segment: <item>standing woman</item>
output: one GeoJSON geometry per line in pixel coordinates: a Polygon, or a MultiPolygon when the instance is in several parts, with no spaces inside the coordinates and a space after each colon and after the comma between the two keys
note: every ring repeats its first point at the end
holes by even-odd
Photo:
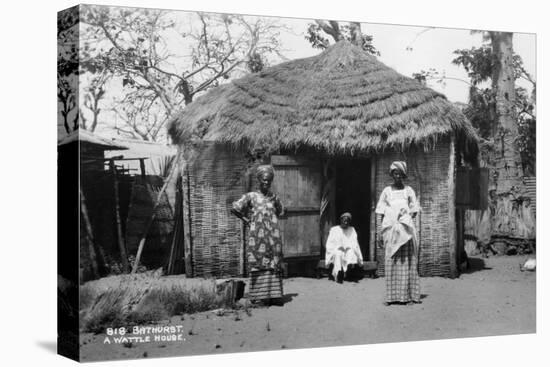
{"type": "Polygon", "coordinates": [[[410,186],[404,185],[403,181],[407,176],[407,164],[402,161],[395,161],[390,166],[390,174],[395,182],[391,185],[386,187],[382,192],[376,208],[376,214],[381,215],[382,219],[381,231],[385,253],[386,305],[393,303],[420,303],[420,290],[419,277],[417,269],[418,261],[418,243],[414,219],[418,213],[419,208],[414,191],[410,186]]]}
{"type": "Polygon", "coordinates": [[[277,196],[271,192],[271,186],[274,176],[274,171],[271,165],[262,165],[257,168],[257,177],[259,184],[259,191],[246,193],[238,200],[233,203],[231,212],[249,226],[249,234],[246,246],[247,261],[250,276],[249,295],[250,300],[261,300],[268,303],[273,299],[280,299],[283,295],[281,266],[283,259],[281,235],[278,224],[278,219],[284,212],[284,208],[277,196]]]}

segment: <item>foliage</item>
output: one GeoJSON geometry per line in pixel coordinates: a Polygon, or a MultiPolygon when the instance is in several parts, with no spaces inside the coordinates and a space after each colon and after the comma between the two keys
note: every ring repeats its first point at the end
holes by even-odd
{"type": "MultiPolygon", "coordinates": [[[[482,88],[480,85],[491,80],[496,61],[491,44],[485,44],[477,48],[457,50],[453,53],[457,56],[451,61],[456,65],[462,66],[468,74],[471,84],[469,105],[465,112],[482,137],[488,140],[495,135],[497,123],[495,109],[496,111],[495,92],[490,88],[482,88]]],[[[521,78],[531,83],[533,90],[531,96],[524,88],[516,87],[516,98],[515,103],[519,134],[517,142],[520,150],[524,171],[528,174],[534,174],[535,170],[536,148],[536,127],[535,104],[536,82],[525,69],[520,55],[514,54],[512,66],[516,80],[521,78]]]]}
{"type": "Polygon", "coordinates": [[[252,73],[260,72],[264,69],[266,65],[266,61],[264,57],[259,53],[255,52],[250,55],[250,56],[247,62],[247,69],[252,73]]]}
{"type": "MultiPolygon", "coordinates": [[[[422,70],[412,75],[416,80],[425,85],[429,79],[444,84],[446,80],[456,80],[466,83],[470,86],[469,95],[469,102],[464,112],[483,139],[491,140],[497,132],[497,125],[495,91],[491,88],[484,87],[484,85],[492,81],[493,74],[497,61],[490,42],[491,38],[485,33],[483,39],[485,43],[481,46],[468,49],[459,49],[454,51],[455,57],[451,63],[463,67],[467,73],[469,80],[448,77],[432,68],[426,71],[422,70]]],[[[535,174],[536,144],[536,116],[535,112],[536,90],[536,83],[534,79],[525,69],[520,55],[513,54],[513,72],[516,80],[522,79],[530,83],[532,90],[531,95],[523,87],[516,87],[516,97],[515,104],[519,135],[517,140],[525,174],[535,174]]]]}
{"type": "Polygon", "coordinates": [[[58,13],[57,28],[57,46],[58,51],[57,56],[57,97],[60,104],[59,109],[63,126],[66,133],[69,133],[78,128],[77,104],[76,95],[78,84],[79,63],[78,52],[78,38],[79,34],[78,27],[78,7],[74,7],[58,13]]]}
{"type": "Polygon", "coordinates": [[[83,113],[80,114],[80,124],[82,128],[93,132],[97,127],[99,120],[99,115],[102,109],[100,105],[101,100],[103,99],[107,90],[106,86],[108,82],[113,76],[106,70],[101,70],[101,72],[94,66],[90,67],[96,71],[91,77],[89,82],[85,84],[83,89],[84,93],[83,102],[83,107],[86,107],[92,114],[92,118],[89,124],[87,119],[83,113]]]}
{"type": "Polygon", "coordinates": [[[133,309],[122,305],[129,301],[126,297],[128,289],[123,287],[111,288],[102,292],[86,291],[86,302],[80,305],[90,307],[86,309],[81,308],[81,321],[83,329],[88,332],[99,333],[104,332],[105,328],[110,327],[141,325],[159,322],[175,315],[200,312],[222,308],[233,308],[233,300],[227,298],[224,292],[218,292],[216,287],[203,286],[191,287],[180,284],[174,284],[166,286],[152,286],[148,281],[144,289],[146,293],[133,309]]]}
{"type": "Polygon", "coordinates": [[[330,21],[326,22],[321,20],[316,20],[315,23],[310,23],[308,26],[305,38],[312,46],[314,48],[325,49],[330,45],[330,41],[327,35],[331,37],[336,42],[342,40],[347,40],[361,47],[365,51],[371,54],[380,56],[380,52],[373,46],[373,36],[362,34],[360,28],[360,24],[355,22],[351,23],[348,25],[341,25],[335,21],[330,21]]]}
{"type": "Polygon", "coordinates": [[[151,299],[149,298],[137,309],[129,313],[125,318],[125,325],[130,326],[128,327],[145,325],[157,322],[162,320],[169,319],[172,315],[169,314],[166,309],[166,305],[162,303],[160,299],[151,299]]]}
{"type": "Polygon", "coordinates": [[[461,66],[466,70],[473,86],[477,86],[482,82],[489,80],[491,78],[493,70],[497,61],[494,54],[493,54],[491,45],[487,44],[477,48],[473,47],[470,49],[455,50],[453,54],[458,55],[452,61],[453,64],[461,66]]]}
{"type": "Polygon", "coordinates": [[[170,175],[171,171],[174,166],[176,160],[176,156],[174,155],[170,155],[172,156],[164,156],[159,159],[157,164],[155,173],[162,177],[165,181],[170,175]]]}
{"type": "Polygon", "coordinates": [[[519,149],[522,156],[522,160],[525,173],[534,175],[536,172],[536,118],[534,110],[535,108],[535,96],[533,92],[531,96],[529,96],[526,90],[522,88],[516,88],[516,96],[518,100],[518,131],[519,129],[518,143],[519,149]]]}
{"type": "Polygon", "coordinates": [[[121,96],[114,99],[111,110],[122,124],[117,123],[114,128],[120,133],[139,139],[158,141],[164,134],[163,125],[174,111],[192,102],[195,96],[240,73],[257,72],[268,64],[270,55],[281,56],[279,52],[280,47],[279,34],[282,27],[276,21],[235,15],[196,13],[180,13],[150,9],[137,9],[91,6],[82,6],[81,22],[85,24],[85,39],[89,40],[88,47],[82,53],[84,58],[92,60],[93,68],[102,72],[107,71],[122,90],[121,96]]]}
{"type": "Polygon", "coordinates": [[[441,73],[434,68],[430,68],[427,70],[421,70],[420,72],[412,74],[412,77],[418,81],[423,85],[426,86],[428,80],[434,80],[438,83],[443,85],[445,88],[447,79],[451,79],[446,76],[445,71],[441,72],[441,73]]]}
{"type": "Polygon", "coordinates": [[[495,113],[495,95],[493,90],[489,88],[478,89],[472,86],[470,89],[470,96],[468,106],[464,111],[464,112],[478,132],[481,137],[485,139],[490,139],[493,135],[496,128],[495,113]]]}

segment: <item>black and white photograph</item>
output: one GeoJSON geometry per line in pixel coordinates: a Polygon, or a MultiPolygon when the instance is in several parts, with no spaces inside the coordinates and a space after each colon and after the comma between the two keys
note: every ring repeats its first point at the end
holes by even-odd
{"type": "Polygon", "coordinates": [[[73,230],[58,228],[59,353],[83,361],[256,351],[530,333],[536,332],[535,274],[536,270],[536,38],[535,34],[215,13],[91,5],[81,5],[58,12],[58,175],[59,227],[72,223],[73,230]]]}
{"type": "Polygon", "coordinates": [[[410,25],[369,21],[276,16],[236,13],[82,4],[57,12],[57,352],[80,362],[274,351],[499,336],[537,333],[537,33],[420,25],[411,18],[410,25]]]}

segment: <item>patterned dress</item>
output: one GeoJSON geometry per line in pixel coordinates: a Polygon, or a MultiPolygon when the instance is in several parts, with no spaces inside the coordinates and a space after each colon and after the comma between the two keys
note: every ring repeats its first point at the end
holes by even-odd
{"type": "Polygon", "coordinates": [[[283,206],[279,199],[272,193],[265,195],[260,192],[249,192],[233,203],[233,209],[248,217],[250,221],[246,249],[246,260],[250,276],[249,299],[263,299],[280,298],[283,294],[281,269],[283,258],[281,233],[278,224],[278,217],[283,213],[283,206]]]}
{"type": "Polygon", "coordinates": [[[416,231],[411,214],[418,212],[419,208],[414,191],[408,186],[401,190],[394,190],[389,186],[383,190],[375,212],[384,215],[382,226],[382,233],[385,249],[386,302],[420,302],[420,285],[418,271],[418,253],[416,231]]]}

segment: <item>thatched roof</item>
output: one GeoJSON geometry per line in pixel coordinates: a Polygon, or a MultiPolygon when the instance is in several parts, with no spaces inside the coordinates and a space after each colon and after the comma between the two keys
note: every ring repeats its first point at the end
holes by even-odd
{"type": "Polygon", "coordinates": [[[317,149],[331,153],[350,153],[379,151],[388,148],[404,149],[413,144],[427,145],[442,137],[453,133],[472,141],[476,139],[476,133],[464,115],[440,93],[428,88],[417,81],[399,74],[359,48],[343,40],[316,56],[282,63],[213,89],[187,106],[169,122],[169,133],[176,144],[197,140],[221,142],[252,149],[279,150],[291,150],[305,147],[317,149]]]}

